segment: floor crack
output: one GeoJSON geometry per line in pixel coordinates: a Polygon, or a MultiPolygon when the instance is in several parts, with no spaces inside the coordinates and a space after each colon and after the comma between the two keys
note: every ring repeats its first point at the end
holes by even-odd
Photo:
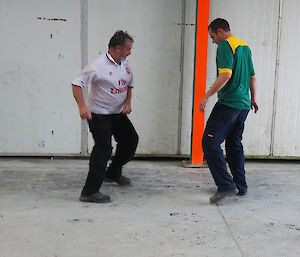
{"type": "Polygon", "coordinates": [[[218,205],[217,206],[218,210],[224,222],[232,237],[236,245],[240,252],[242,257],[245,257],[245,255],[242,250],[240,245],[239,244],[232,231],[226,219],[218,205]]]}

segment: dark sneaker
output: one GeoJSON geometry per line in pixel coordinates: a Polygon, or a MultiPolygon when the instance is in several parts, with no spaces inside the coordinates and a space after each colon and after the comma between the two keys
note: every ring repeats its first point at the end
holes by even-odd
{"type": "Polygon", "coordinates": [[[80,196],[79,200],[85,202],[103,203],[110,203],[111,201],[111,199],[109,195],[105,195],[99,192],[91,195],[86,196],[82,194],[80,196]]]}
{"type": "Polygon", "coordinates": [[[233,191],[221,192],[217,191],[211,198],[210,196],[210,204],[215,204],[225,200],[226,199],[233,196],[236,196],[237,193],[236,190],[231,190],[233,191]]]}
{"type": "Polygon", "coordinates": [[[121,186],[131,186],[132,184],[131,185],[131,181],[130,179],[126,177],[121,175],[120,178],[117,179],[105,178],[105,182],[115,182],[121,186]]]}
{"type": "Polygon", "coordinates": [[[247,194],[247,191],[238,191],[237,195],[239,196],[243,196],[247,194]]]}

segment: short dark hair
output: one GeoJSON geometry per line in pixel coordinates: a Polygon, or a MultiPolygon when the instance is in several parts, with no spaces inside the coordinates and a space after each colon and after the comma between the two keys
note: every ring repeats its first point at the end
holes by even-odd
{"type": "Polygon", "coordinates": [[[108,47],[109,48],[115,47],[119,45],[121,46],[125,46],[126,42],[127,39],[133,42],[134,42],[133,38],[126,32],[128,31],[126,31],[119,30],[115,32],[115,33],[112,37],[109,42],[108,47]]]}
{"type": "Polygon", "coordinates": [[[230,26],[228,22],[227,21],[227,20],[220,18],[216,18],[218,19],[213,20],[208,27],[208,30],[211,29],[211,32],[216,33],[219,28],[223,29],[225,31],[230,31],[230,26]]]}

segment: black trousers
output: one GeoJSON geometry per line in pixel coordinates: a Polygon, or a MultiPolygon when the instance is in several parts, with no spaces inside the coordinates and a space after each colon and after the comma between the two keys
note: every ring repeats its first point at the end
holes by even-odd
{"type": "Polygon", "coordinates": [[[89,195],[98,192],[106,176],[107,177],[112,179],[121,177],[122,166],[132,159],[136,150],[138,142],[138,135],[134,127],[128,118],[126,114],[119,114],[105,115],[92,113],[92,119],[88,121],[90,132],[91,132],[95,142],[90,158],[89,171],[82,193],[84,195],[89,195]],[[107,170],[107,163],[111,156],[112,152],[112,145],[111,143],[112,137],[113,135],[117,143],[115,155],[112,157],[112,161],[107,170]]]}

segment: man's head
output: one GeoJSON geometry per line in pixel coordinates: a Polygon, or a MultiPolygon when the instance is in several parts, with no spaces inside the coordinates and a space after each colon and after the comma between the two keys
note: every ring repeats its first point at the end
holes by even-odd
{"type": "Polygon", "coordinates": [[[211,38],[212,38],[212,42],[218,44],[232,35],[230,30],[230,26],[228,22],[224,19],[218,18],[213,21],[212,21],[208,27],[208,31],[211,38]]]}
{"type": "Polygon", "coordinates": [[[118,30],[112,37],[110,40],[109,45],[108,43],[109,52],[115,60],[117,62],[127,59],[125,58],[131,54],[131,51],[132,45],[134,41],[133,39],[128,33],[121,30],[118,30]]]}

